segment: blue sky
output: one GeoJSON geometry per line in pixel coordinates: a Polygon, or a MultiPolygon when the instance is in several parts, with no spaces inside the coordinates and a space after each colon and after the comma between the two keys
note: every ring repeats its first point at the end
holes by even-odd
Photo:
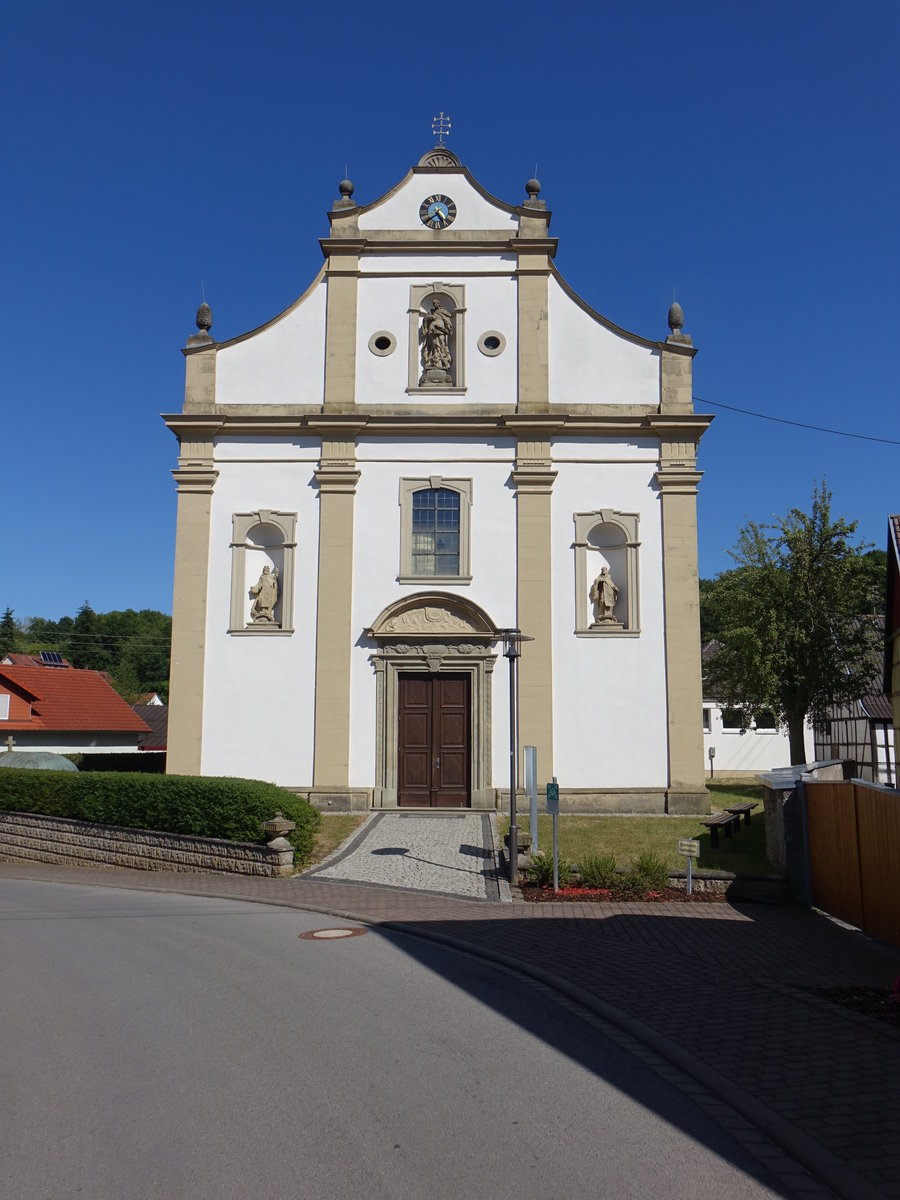
{"type": "Polygon", "coordinates": [[[0,379],[6,512],[0,607],[58,619],[88,599],[95,609],[171,608],[176,443],[157,414],[181,408],[184,342],[193,329],[202,279],[219,340],[258,326],[297,298],[322,264],[319,242],[346,163],[362,204],[391,188],[430,145],[430,118],[443,109],[454,122],[448,143],[490,193],[517,204],[536,163],[560,245],[556,262],[568,283],[611,320],[646,337],[663,337],[674,286],[694,340],[696,408],[718,414],[701,453],[700,567],[706,577],[726,568],[740,524],[808,504],[815,479],[826,476],[837,512],[860,521],[859,535],[883,547],[888,512],[900,510],[894,469],[900,447],[809,432],[717,409],[715,402],[900,442],[897,375],[900,181],[900,75],[896,65],[900,12],[897,0],[797,0],[556,3],[419,5],[343,3],[305,8],[295,3],[188,5],[163,2],[134,6],[29,1],[6,10],[0,64],[2,184],[0,191],[0,379]]]}

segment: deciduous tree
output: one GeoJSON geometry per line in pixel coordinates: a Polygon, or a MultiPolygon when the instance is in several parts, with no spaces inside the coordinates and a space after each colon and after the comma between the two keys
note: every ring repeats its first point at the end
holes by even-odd
{"type": "Polygon", "coordinates": [[[877,679],[879,663],[879,635],[866,598],[871,570],[862,553],[867,548],[852,542],[858,523],[832,517],[830,493],[823,482],[814,489],[810,513],[794,508],[771,524],[749,523],[742,529],[732,555],[738,567],[719,576],[703,596],[715,627],[719,649],[707,666],[710,690],[725,707],[740,709],[748,720],[755,712],[771,710],[789,729],[791,763],[804,762],[804,722],[808,718],[818,727],[825,724],[829,704],[857,699],[871,690],[877,679]]]}

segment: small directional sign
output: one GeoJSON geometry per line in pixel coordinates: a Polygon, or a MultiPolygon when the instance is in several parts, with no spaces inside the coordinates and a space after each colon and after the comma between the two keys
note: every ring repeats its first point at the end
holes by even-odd
{"type": "Polygon", "coordinates": [[[698,840],[690,839],[678,839],[678,855],[686,857],[695,857],[699,858],[700,852],[700,844],[698,840]]]}
{"type": "Polygon", "coordinates": [[[552,782],[546,785],[546,809],[549,814],[559,814],[559,787],[558,783],[552,782]]]}

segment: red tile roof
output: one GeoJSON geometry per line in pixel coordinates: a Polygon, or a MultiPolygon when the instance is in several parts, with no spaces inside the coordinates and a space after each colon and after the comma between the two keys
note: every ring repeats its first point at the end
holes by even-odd
{"type": "Polygon", "coordinates": [[[69,661],[60,654],[60,662],[54,665],[47,664],[41,661],[39,655],[33,655],[16,652],[9,652],[3,662],[16,666],[30,666],[47,667],[50,669],[66,669],[70,670],[74,669],[69,661]]]}
{"type": "Polygon", "coordinates": [[[34,666],[5,666],[0,663],[0,691],[26,692],[31,698],[31,720],[9,720],[0,722],[0,730],[9,732],[33,730],[131,732],[148,732],[148,726],[97,672],[89,670],[63,670],[34,666]]]}

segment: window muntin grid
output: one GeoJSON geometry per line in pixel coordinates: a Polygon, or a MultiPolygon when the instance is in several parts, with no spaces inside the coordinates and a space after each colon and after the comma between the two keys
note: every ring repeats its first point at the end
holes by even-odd
{"type": "Polygon", "coordinates": [[[460,551],[460,496],[458,492],[445,488],[416,490],[412,498],[412,524],[411,561],[413,574],[425,576],[455,576],[459,575],[460,551]]]}

